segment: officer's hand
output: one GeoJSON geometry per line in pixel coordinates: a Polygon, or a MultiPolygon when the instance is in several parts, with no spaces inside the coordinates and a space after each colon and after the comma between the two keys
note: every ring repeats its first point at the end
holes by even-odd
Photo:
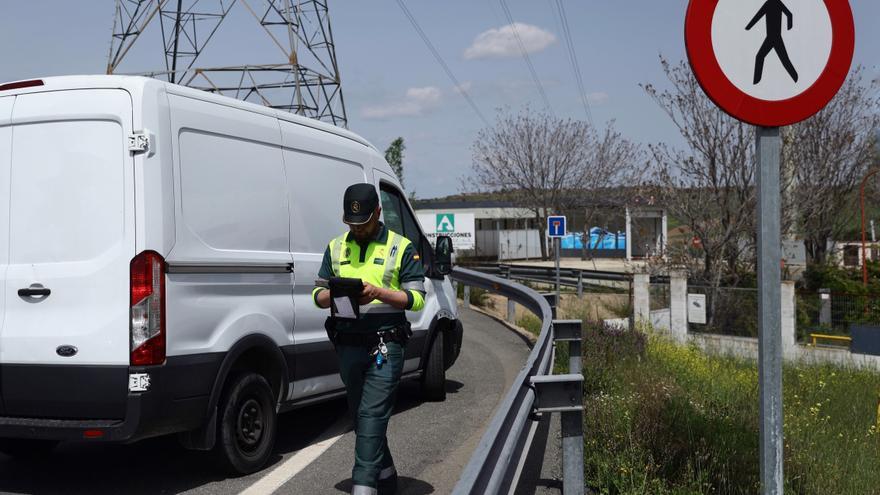
{"type": "Polygon", "coordinates": [[[364,287],[361,293],[361,296],[359,300],[360,305],[367,304],[380,297],[382,289],[371,284],[366,282],[363,282],[364,287]]]}

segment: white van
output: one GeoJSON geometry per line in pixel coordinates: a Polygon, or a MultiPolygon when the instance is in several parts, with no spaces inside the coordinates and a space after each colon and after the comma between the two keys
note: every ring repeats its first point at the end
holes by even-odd
{"type": "Polygon", "coordinates": [[[313,305],[311,294],[327,243],[347,229],[341,221],[343,191],[354,182],[372,183],[380,192],[385,225],[412,240],[426,266],[426,305],[422,312],[408,314],[415,333],[406,351],[405,377],[421,379],[428,398],[443,399],[445,372],[458,357],[463,333],[449,277],[447,241],[438,256],[427,242],[394,173],[374,147],[352,132],[299,116],[147,78],[111,76],[73,76],[0,84],[0,450],[12,455],[33,455],[66,440],[127,442],[177,432],[186,448],[214,450],[235,472],[246,473],[261,469],[271,453],[276,433],[276,413],[344,394],[335,355],[323,326],[327,313],[313,305]]]}

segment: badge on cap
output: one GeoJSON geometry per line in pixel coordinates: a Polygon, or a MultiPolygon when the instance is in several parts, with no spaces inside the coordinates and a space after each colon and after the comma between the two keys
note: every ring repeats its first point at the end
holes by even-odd
{"type": "Polygon", "coordinates": [[[360,209],[360,203],[357,201],[353,201],[351,204],[351,209],[353,213],[359,213],[360,209]]]}

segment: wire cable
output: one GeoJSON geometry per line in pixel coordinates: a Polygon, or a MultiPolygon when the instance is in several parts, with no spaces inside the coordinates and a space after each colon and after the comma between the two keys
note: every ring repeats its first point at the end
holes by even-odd
{"type": "Polygon", "coordinates": [[[553,111],[546,93],[529,55],[519,34],[509,8],[505,0],[499,0],[506,17],[510,23],[510,26],[513,32],[519,48],[522,55],[530,72],[545,106],[552,115],[553,111]]]}
{"type": "Polygon", "coordinates": [[[403,12],[429,50],[455,86],[456,91],[462,95],[486,127],[490,127],[489,122],[466,90],[455,76],[447,64],[409,10],[405,5],[402,0],[397,0],[397,2],[403,12]]]}
{"type": "Polygon", "coordinates": [[[557,13],[561,22],[561,26],[565,40],[574,77],[580,94],[586,117],[591,126],[594,125],[589,101],[586,93],[582,75],[571,34],[565,9],[564,4],[562,0],[548,0],[551,4],[551,9],[555,5],[557,13]]]}

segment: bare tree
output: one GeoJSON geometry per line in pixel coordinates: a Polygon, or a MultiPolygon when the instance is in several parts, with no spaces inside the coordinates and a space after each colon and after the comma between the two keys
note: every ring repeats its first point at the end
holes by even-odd
{"type": "MultiPolygon", "coordinates": [[[[674,66],[661,56],[661,65],[671,84],[669,90],[660,90],[650,84],[642,85],[646,92],[667,114],[680,133],[686,145],[685,149],[677,149],[664,143],[649,146],[653,167],[652,181],[671,215],[678,219],[692,231],[698,249],[688,246],[679,247],[680,255],[693,256],[696,252],[701,258],[701,271],[692,274],[716,288],[724,275],[732,276],[734,285],[745,258],[752,262],[756,203],[754,183],[755,179],[755,137],[753,128],[730,117],[715,106],[704,93],[689,68],[681,62],[674,66]]],[[[681,263],[693,267],[693,263],[681,263]]]]}
{"type": "MultiPolygon", "coordinates": [[[[611,121],[601,136],[596,136],[595,143],[591,143],[590,155],[588,161],[582,169],[582,190],[575,192],[582,198],[578,205],[584,214],[583,230],[585,237],[582,250],[582,259],[586,259],[590,241],[589,230],[597,213],[602,206],[593,197],[601,194],[605,201],[617,205],[626,205],[638,192],[636,186],[641,183],[645,170],[645,157],[642,147],[626,138],[614,127],[615,123],[611,121]]],[[[596,248],[602,243],[602,236],[599,237],[596,248]]]]}
{"type": "MultiPolygon", "coordinates": [[[[623,168],[632,169],[627,162],[636,152],[636,146],[626,140],[610,125],[601,138],[587,122],[557,118],[541,112],[533,112],[527,107],[515,115],[509,112],[500,113],[494,126],[480,131],[473,146],[473,180],[471,187],[484,192],[502,193],[532,211],[539,225],[544,225],[549,214],[567,211],[579,204],[585,187],[606,187],[625,175],[623,168]]],[[[547,245],[541,242],[542,258],[547,259],[547,245]]]]}
{"type": "Polygon", "coordinates": [[[809,262],[820,263],[826,261],[828,245],[840,239],[858,213],[857,192],[861,181],[872,165],[877,132],[880,127],[880,100],[878,96],[880,85],[876,80],[865,83],[864,70],[860,67],[854,70],[838,94],[821,112],[809,119],[786,129],[784,133],[784,160],[793,166],[795,182],[792,195],[794,204],[796,231],[803,235],[809,262]]]}

